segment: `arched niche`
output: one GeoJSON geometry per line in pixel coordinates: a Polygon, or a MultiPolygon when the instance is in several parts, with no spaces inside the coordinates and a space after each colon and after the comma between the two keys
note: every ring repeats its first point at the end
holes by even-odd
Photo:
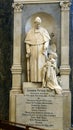
{"type": "Polygon", "coordinates": [[[40,17],[42,21],[41,26],[45,28],[46,28],[50,35],[52,32],[55,33],[57,32],[57,30],[56,26],[57,28],[56,23],[52,15],[44,12],[39,12],[34,14],[30,17],[29,16],[29,20],[28,18],[25,24],[25,33],[27,33],[34,25],[34,20],[38,15],[40,17]]]}
{"type": "MultiPolygon", "coordinates": [[[[43,12],[38,12],[33,14],[29,17],[28,18],[28,19],[24,21],[27,21],[23,24],[25,25],[24,28],[23,39],[25,39],[25,37],[27,33],[34,25],[34,20],[38,15],[40,17],[42,21],[41,26],[47,29],[47,30],[50,36],[53,31],[54,35],[55,33],[56,45],[58,51],[58,45],[60,38],[59,40],[59,35],[58,28],[57,24],[54,18],[51,14],[43,12]]],[[[22,53],[24,53],[21,55],[24,55],[24,58],[21,59],[24,59],[24,63],[23,61],[22,65],[24,69],[24,73],[25,77],[24,75],[25,78],[23,79],[26,79],[27,72],[26,71],[26,65],[27,67],[26,62],[26,46],[24,42],[24,40],[23,41],[24,45],[24,49],[22,53]]],[[[60,58],[58,58],[58,65],[60,62],[60,58]]],[[[60,57],[59,55],[58,57],[60,57]]],[[[22,48],[23,50],[23,47],[22,48]]]]}
{"type": "MultiPolygon", "coordinates": [[[[47,29],[47,30],[49,33],[50,34],[53,32],[55,35],[56,40],[57,42],[56,41],[57,47],[57,52],[59,61],[58,59],[58,65],[60,66],[61,48],[61,15],[59,5],[58,3],[54,4],[56,3],[45,4],[47,3],[43,4],[40,3],[38,4],[33,3],[35,4],[25,4],[23,8],[22,15],[22,54],[23,52],[22,56],[22,58],[23,56],[22,61],[24,58],[23,65],[25,61],[26,63],[26,58],[24,52],[25,54],[25,48],[24,39],[26,35],[27,31],[29,31],[29,30],[33,25],[34,19],[36,16],[40,16],[42,20],[42,25],[40,26],[42,26],[47,29]]],[[[26,68],[25,69],[26,71],[26,68]]]]}

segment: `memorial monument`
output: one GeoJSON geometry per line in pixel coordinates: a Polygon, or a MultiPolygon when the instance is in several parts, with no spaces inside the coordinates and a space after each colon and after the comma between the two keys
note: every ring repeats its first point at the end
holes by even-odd
{"type": "Polygon", "coordinates": [[[69,13],[70,1],[68,0],[48,0],[44,1],[40,0],[14,0],[13,6],[14,10],[14,34],[13,55],[13,63],[11,71],[12,71],[12,89],[10,92],[10,108],[9,115],[10,121],[20,123],[37,127],[44,129],[51,130],[58,130],[69,129],[71,126],[71,97],[69,87],[69,76],[70,72],[69,59],[69,13]]]}

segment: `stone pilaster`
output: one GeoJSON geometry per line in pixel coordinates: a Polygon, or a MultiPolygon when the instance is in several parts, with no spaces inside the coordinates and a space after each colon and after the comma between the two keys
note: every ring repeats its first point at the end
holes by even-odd
{"type": "Polygon", "coordinates": [[[16,112],[15,107],[15,99],[17,94],[20,93],[21,93],[21,76],[22,72],[21,59],[21,41],[22,27],[22,22],[21,24],[22,16],[22,12],[23,4],[19,3],[13,3],[12,6],[14,9],[14,28],[13,35],[14,33],[13,40],[13,64],[11,69],[12,73],[12,90],[10,92],[10,97],[9,116],[10,121],[16,122],[15,121],[15,110],[16,112]]]}
{"type": "Polygon", "coordinates": [[[21,89],[21,74],[22,70],[21,63],[21,32],[22,34],[21,29],[22,29],[21,18],[22,12],[23,4],[17,3],[13,3],[13,5],[12,5],[14,9],[14,34],[13,32],[14,36],[13,53],[13,65],[11,71],[12,69],[12,90],[15,90],[20,91],[21,89]]]}
{"type": "Polygon", "coordinates": [[[70,72],[69,59],[69,12],[70,2],[60,2],[61,10],[61,64],[60,68],[61,76],[62,81],[63,89],[69,89],[69,76],[70,72]]]}

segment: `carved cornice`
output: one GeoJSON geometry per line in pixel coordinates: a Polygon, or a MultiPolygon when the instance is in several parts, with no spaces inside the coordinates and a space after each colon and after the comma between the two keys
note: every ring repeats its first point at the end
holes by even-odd
{"type": "Polygon", "coordinates": [[[12,6],[14,8],[14,12],[22,12],[22,11],[24,4],[22,3],[13,3],[12,6]]]}
{"type": "Polygon", "coordinates": [[[61,1],[60,4],[61,10],[69,10],[71,3],[72,2],[67,2],[61,1]]]}
{"type": "Polygon", "coordinates": [[[69,2],[71,0],[14,0],[14,2],[18,2],[26,4],[30,4],[33,3],[31,4],[36,3],[37,4],[38,3],[42,3],[40,4],[45,3],[58,3],[62,1],[69,2]]]}

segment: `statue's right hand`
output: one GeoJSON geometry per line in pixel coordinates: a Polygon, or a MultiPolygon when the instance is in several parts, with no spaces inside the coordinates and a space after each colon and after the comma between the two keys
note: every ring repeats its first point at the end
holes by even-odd
{"type": "Polygon", "coordinates": [[[30,54],[30,48],[28,48],[27,51],[28,54],[30,54]]]}
{"type": "Polygon", "coordinates": [[[26,58],[29,58],[30,57],[30,53],[27,53],[26,56],[26,58]]]}

